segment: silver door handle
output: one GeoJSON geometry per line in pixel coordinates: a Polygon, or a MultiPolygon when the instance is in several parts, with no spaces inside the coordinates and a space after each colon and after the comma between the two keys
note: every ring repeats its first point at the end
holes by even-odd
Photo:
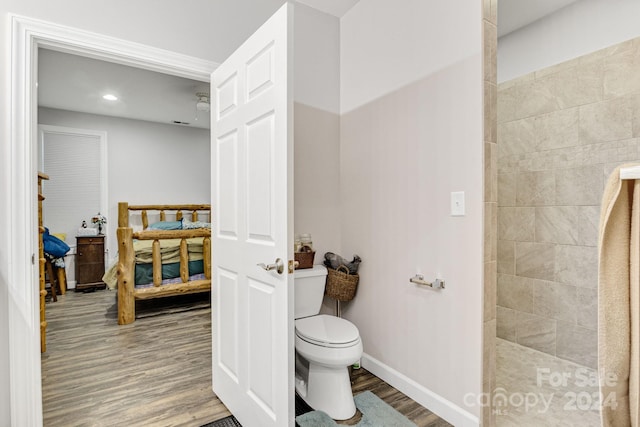
{"type": "Polygon", "coordinates": [[[267,271],[271,271],[276,270],[277,274],[282,274],[284,270],[284,265],[283,261],[279,258],[277,258],[274,264],[270,264],[266,265],[264,263],[256,264],[260,267],[267,271]]]}

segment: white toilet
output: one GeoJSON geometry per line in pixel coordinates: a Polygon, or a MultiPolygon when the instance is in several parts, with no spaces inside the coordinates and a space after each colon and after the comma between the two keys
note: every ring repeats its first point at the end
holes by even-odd
{"type": "Polygon", "coordinates": [[[323,265],[316,265],[312,268],[294,271],[295,307],[296,391],[312,409],[324,411],[332,418],[338,420],[350,419],[356,411],[351,388],[348,367],[360,359],[363,350],[358,328],[347,320],[333,316],[319,314],[323,298],[327,271],[323,265]]]}

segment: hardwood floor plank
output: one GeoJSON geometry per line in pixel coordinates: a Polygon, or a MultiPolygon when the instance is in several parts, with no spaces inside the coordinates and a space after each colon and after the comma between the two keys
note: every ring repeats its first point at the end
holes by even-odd
{"type": "MultiPolygon", "coordinates": [[[[372,392],[385,402],[416,424],[417,427],[443,427],[451,425],[432,412],[417,403],[387,383],[383,381],[363,368],[351,371],[351,376],[352,388],[354,395],[367,390],[372,392]]],[[[338,424],[347,425],[353,425],[360,421],[361,417],[359,410],[355,417],[345,421],[338,422],[338,424]]]]}
{"type": "Polygon", "coordinates": [[[211,313],[206,295],[179,299],[164,299],[142,304],[138,307],[139,318],[132,325],[118,326],[115,293],[107,290],[88,293],[69,292],[55,303],[47,303],[49,345],[46,353],[42,355],[44,426],[199,426],[230,415],[228,411],[211,390],[211,313]]]}
{"type": "MultiPolygon", "coordinates": [[[[58,298],[57,303],[47,302],[47,352],[42,355],[43,419],[45,427],[178,426],[198,427],[231,414],[211,390],[211,313],[207,295],[192,295],[143,302],[137,306],[137,320],[129,325],[118,326],[115,291],[100,290],[90,293],[68,292],[58,298]]],[[[420,427],[450,426],[446,422],[364,369],[352,371],[352,384],[355,394],[369,389],[420,427]]],[[[357,416],[343,424],[355,424],[361,417],[357,416]]]]}

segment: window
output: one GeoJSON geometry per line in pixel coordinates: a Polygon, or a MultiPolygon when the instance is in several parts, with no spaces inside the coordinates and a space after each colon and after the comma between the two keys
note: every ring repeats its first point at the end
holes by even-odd
{"type": "Polygon", "coordinates": [[[98,213],[107,214],[106,167],[106,132],[83,130],[43,125],[39,127],[40,133],[39,143],[40,147],[39,170],[50,176],[42,188],[45,198],[43,205],[43,224],[53,233],[67,233],[67,242],[75,244],[76,231],[85,220],[90,225],[91,217],[98,213]]]}

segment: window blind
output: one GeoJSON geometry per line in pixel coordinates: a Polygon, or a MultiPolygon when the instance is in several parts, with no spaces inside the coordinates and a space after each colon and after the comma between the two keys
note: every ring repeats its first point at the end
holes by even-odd
{"type": "Polygon", "coordinates": [[[43,184],[43,191],[45,198],[43,205],[43,217],[44,225],[53,233],[61,232],[67,234],[67,242],[75,244],[76,230],[80,227],[83,220],[91,226],[91,217],[100,212],[101,196],[101,150],[100,137],[96,135],[91,135],[68,133],[52,133],[46,131],[42,132],[42,164],[44,171],[51,178],[43,184]]]}

